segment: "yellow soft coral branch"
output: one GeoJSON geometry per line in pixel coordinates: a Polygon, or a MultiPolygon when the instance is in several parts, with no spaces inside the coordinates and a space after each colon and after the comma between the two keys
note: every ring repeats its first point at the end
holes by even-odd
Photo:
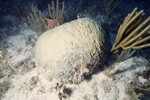
{"type": "Polygon", "coordinates": [[[150,17],[149,17],[144,21],[142,22],[143,17],[144,15],[144,11],[142,10],[138,12],[137,13],[137,8],[135,8],[132,12],[127,15],[124,20],[122,25],[120,25],[120,27],[118,31],[118,34],[117,34],[115,42],[112,47],[111,52],[115,53],[119,51],[121,49],[138,49],[148,47],[150,46],[149,44],[144,44],[145,41],[150,40],[150,38],[147,34],[146,37],[145,35],[150,29],[150,25],[146,25],[150,22],[150,17]],[[143,37],[144,35],[145,37],[143,37]]]}

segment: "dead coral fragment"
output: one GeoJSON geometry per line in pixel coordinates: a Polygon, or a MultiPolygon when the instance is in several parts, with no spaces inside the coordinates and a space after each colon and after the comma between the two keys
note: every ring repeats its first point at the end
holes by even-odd
{"type": "Polygon", "coordinates": [[[144,15],[144,11],[142,9],[140,12],[136,12],[137,10],[137,8],[136,8],[131,12],[133,13],[129,13],[127,17],[124,20],[123,24],[121,25],[120,26],[115,42],[112,47],[111,51],[115,53],[118,52],[119,49],[138,49],[148,47],[150,46],[150,43],[145,44],[143,43],[147,41],[150,40],[150,38],[149,34],[144,34],[147,33],[150,29],[150,25],[146,25],[150,22],[150,17],[149,17],[144,21],[142,21],[144,15]]]}

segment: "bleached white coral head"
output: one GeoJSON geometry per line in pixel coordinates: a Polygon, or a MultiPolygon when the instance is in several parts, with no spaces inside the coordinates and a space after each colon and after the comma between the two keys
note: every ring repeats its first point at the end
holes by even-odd
{"type": "Polygon", "coordinates": [[[84,75],[92,73],[93,69],[104,60],[104,56],[105,42],[104,33],[100,25],[96,22],[95,21],[88,18],[81,18],[83,19],[78,19],[68,23],[64,24],[53,29],[45,32],[40,36],[36,44],[35,49],[35,59],[39,67],[43,67],[48,71],[54,75],[54,77],[60,79],[60,81],[65,82],[79,83],[83,78],[84,80],[84,75]]]}

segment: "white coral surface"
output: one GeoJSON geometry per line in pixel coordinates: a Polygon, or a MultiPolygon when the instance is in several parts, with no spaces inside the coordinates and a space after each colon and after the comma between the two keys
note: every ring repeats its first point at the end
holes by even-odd
{"type": "Polygon", "coordinates": [[[78,19],[68,23],[64,24],[53,29],[45,32],[40,36],[36,44],[35,49],[35,59],[39,67],[44,67],[44,68],[55,76],[63,82],[71,82],[76,83],[80,82],[83,78],[83,74],[88,73],[90,73],[96,66],[96,64],[104,60],[100,58],[102,58],[104,54],[103,50],[105,43],[104,34],[99,24],[92,20],[87,18],[81,18],[83,19],[78,19]]]}

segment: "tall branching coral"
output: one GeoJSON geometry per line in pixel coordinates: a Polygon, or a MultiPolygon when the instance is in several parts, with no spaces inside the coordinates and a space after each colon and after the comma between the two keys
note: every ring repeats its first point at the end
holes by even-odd
{"type": "Polygon", "coordinates": [[[59,0],[57,0],[55,5],[54,1],[52,1],[50,5],[49,3],[48,6],[49,16],[45,16],[44,13],[43,13],[34,6],[32,4],[31,11],[31,12],[29,16],[27,16],[27,20],[28,20],[30,25],[31,25],[34,30],[35,31],[41,34],[42,33],[45,31],[55,27],[56,26],[63,24],[64,20],[64,3],[63,1],[61,7],[59,7],[59,0]]]}
{"type": "MultiPolygon", "coordinates": [[[[143,21],[144,11],[142,10],[138,12],[136,7],[132,12],[128,14],[128,15],[124,20],[123,24],[121,25],[120,26],[119,31],[118,29],[118,34],[117,34],[115,42],[112,47],[111,52],[117,54],[117,61],[120,62],[126,59],[132,55],[135,51],[131,52],[130,50],[134,50],[143,48],[148,47],[150,47],[150,43],[148,43],[148,40],[150,40],[150,34],[148,34],[148,32],[150,29],[150,24],[149,26],[150,18],[150,17],[149,17],[143,21]],[[120,54],[118,53],[121,52],[120,54]]],[[[122,67],[122,63],[118,63],[117,66],[116,66],[112,68],[107,70],[106,73],[108,76],[112,76],[114,74],[122,67]]]]}
{"type": "Polygon", "coordinates": [[[32,27],[36,32],[41,33],[47,30],[46,29],[47,22],[46,22],[44,14],[34,6],[32,4],[31,8],[31,12],[29,16],[27,16],[27,20],[28,20],[32,27]]]}
{"type": "Polygon", "coordinates": [[[137,8],[136,8],[131,12],[133,13],[129,13],[127,17],[125,18],[123,23],[120,27],[118,31],[118,33],[116,37],[115,43],[114,43],[112,48],[111,51],[111,52],[115,53],[119,51],[121,49],[125,49],[123,50],[130,49],[138,49],[148,47],[150,46],[150,43],[143,44],[147,41],[150,40],[150,35],[146,34],[150,29],[150,25],[147,24],[150,22],[150,17],[149,17],[144,21],[142,20],[144,15],[144,11],[142,10],[139,12],[137,12],[137,8]]]}
{"type": "Polygon", "coordinates": [[[51,2],[51,4],[48,4],[48,8],[50,16],[50,19],[63,18],[64,10],[64,3],[63,1],[60,9],[59,4],[59,0],[56,1],[56,6],[54,5],[54,1],[51,2]]]}
{"type": "Polygon", "coordinates": [[[56,5],[54,5],[54,1],[51,2],[51,4],[48,4],[48,9],[50,17],[51,18],[46,18],[48,25],[47,24],[47,29],[50,29],[56,26],[63,24],[64,20],[64,5],[65,5],[63,1],[60,8],[59,5],[59,0],[57,0],[56,3],[56,5]]]}

